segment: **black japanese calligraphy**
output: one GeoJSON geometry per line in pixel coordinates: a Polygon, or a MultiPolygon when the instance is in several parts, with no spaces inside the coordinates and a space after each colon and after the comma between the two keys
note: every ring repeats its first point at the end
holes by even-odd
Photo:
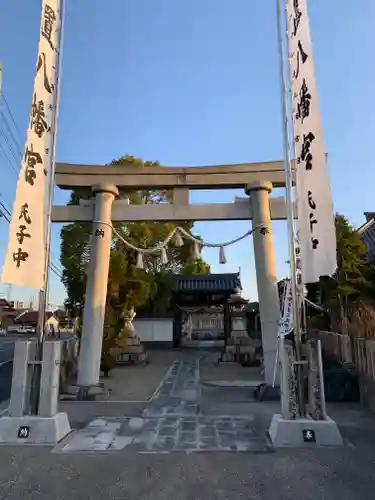
{"type": "Polygon", "coordinates": [[[313,228],[314,224],[317,224],[318,222],[316,218],[315,219],[315,214],[312,212],[309,213],[310,227],[310,231],[313,232],[313,228]]]}
{"type": "Polygon", "coordinates": [[[318,224],[318,221],[314,213],[317,207],[316,203],[313,198],[313,194],[312,194],[311,190],[308,190],[308,203],[309,207],[311,210],[311,212],[309,212],[309,217],[310,231],[312,235],[311,238],[311,244],[313,249],[316,250],[319,244],[319,240],[314,236],[314,225],[318,224]]]}
{"type": "MultiPolygon", "coordinates": [[[[17,241],[21,246],[24,242],[25,238],[31,238],[31,233],[27,231],[28,227],[27,226],[31,224],[32,221],[29,212],[27,203],[24,203],[21,207],[20,211],[19,220],[23,220],[26,224],[19,224],[18,229],[20,230],[16,234],[17,241]]],[[[26,262],[29,256],[28,252],[25,251],[24,252],[20,246],[17,251],[18,252],[13,252],[13,262],[15,262],[17,268],[20,268],[22,262],[26,262]]]]}
{"type": "Polygon", "coordinates": [[[299,9],[299,0],[293,0],[294,15],[293,22],[293,36],[296,36],[298,31],[299,26],[302,16],[302,14],[300,10],[299,9]]]}
{"type": "Polygon", "coordinates": [[[95,234],[95,236],[98,236],[103,238],[105,234],[103,229],[96,229],[95,234]]]}
{"type": "Polygon", "coordinates": [[[316,204],[313,199],[312,197],[312,193],[309,189],[308,194],[308,201],[309,207],[313,210],[317,209],[316,208],[316,204]]]}
{"type": "Polygon", "coordinates": [[[26,169],[25,170],[25,178],[26,182],[33,186],[36,177],[35,166],[38,164],[43,164],[43,161],[41,155],[33,150],[33,144],[31,144],[30,148],[27,146],[25,154],[26,169]]]}
{"type": "Polygon", "coordinates": [[[50,130],[47,124],[45,112],[44,101],[42,100],[37,101],[36,95],[34,92],[34,96],[31,111],[31,119],[30,128],[35,131],[39,138],[42,138],[45,131],[49,132],[50,130]]]}
{"type": "Polygon", "coordinates": [[[36,178],[36,174],[35,170],[30,169],[26,164],[25,175],[25,181],[32,186],[34,186],[34,183],[36,178]]]}
{"type": "Polygon", "coordinates": [[[13,252],[13,260],[16,264],[16,268],[20,268],[21,261],[22,262],[26,262],[26,261],[29,256],[29,255],[26,251],[22,251],[21,247],[20,249],[19,247],[17,252],[13,252]]]}
{"type": "Polygon", "coordinates": [[[301,64],[303,65],[307,61],[308,57],[307,53],[304,52],[301,41],[299,41],[298,44],[298,48],[296,58],[297,66],[295,70],[294,69],[292,78],[294,79],[298,79],[300,72],[300,68],[301,64]]]}
{"type": "MultiPolygon", "coordinates": [[[[312,170],[313,165],[312,160],[313,162],[313,157],[310,150],[311,148],[311,144],[315,139],[315,135],[311,132],[307,133],[309,134],[303,134],[303,142],[302,144],[300,157],[297,158],[297,164],[301,163],[301,161],[305,161],[305,168],[308,172],[308,170],[312,170]]],[[[296,142],[298,142],[299,138],[298,139],[296,142]]]]}
{"type": "Polygon", "coordinates": [[[25,225],[20,225],[19,228],[19,232],[16,233],[17,239],[20,245],[22,245],[25,238],[29,238],[32,236],[28,233],[26,233],[27,226],[25,225]]]}
{"type": "Polygon", "coordinates": [[[305,78],[304,77],[301,88],[298,94],[299,101],[297,103],[297,108],[296,119],[301,121],[302,124],[306,118],[310,116],[310,106],[312,97],[308,89],[305,78]]]}
{"type": "Polygon", "coordinates": [[[52,94],[52,88],[50,83],[48,79],[46,65],[46,56],[44,52],[38,55],[37,72],[36,70],[37,74],[42,67],[43,67],[44,87],[47,92],[51,94],[52,94]]]}
{"type": "Polygon", "coordinates": [[[19,220],[23,219],[26,223],[27,224],[31,224],[32,220],[30,216],[28,208],[29,208],[28,204],[26,203],[24,203],[21,207],[20,215],[19,216],[19,220]]]}
{"type": "Polygon", "coordinates": [[[314,250],[317,249],[317,248],[319,244],[319,240],[317,238],[313,238],[313,236],[311,239],[312,247],[314,250]]]}
{"type": "Polygon", "coordinates": [[[53,51],[54,47],[52,39],[53,35],[54,26],[56,21],[56,14],[54,10],[47,4],[45,7],[43,18],[42,32],[41,33],[43,37],[47,40],[53,51]]]}

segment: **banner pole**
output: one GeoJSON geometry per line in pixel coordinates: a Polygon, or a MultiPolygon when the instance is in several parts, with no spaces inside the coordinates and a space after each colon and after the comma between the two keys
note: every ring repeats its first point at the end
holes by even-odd
{"type": "MultiPolygon", "coordinates": [[[[290,265],[293,311],[293,319],[295,346],[297,366],[297,387],[299,412],[302,417],[305,413],[304,406],[302,367],[301,363],[302,357],[301,328],[299,310],[299,305],[296,258],[296,243],[294,213],[293,190],[292,164],[290,151],[288,110],[287,93],[286,74],[283,43],[283,23],[280,2],[280,0],[276,0],[277,12],[277,26],[280,69],[280,83],[282,103],[282,107],[284,159],[286,194],[287,222],[289,243],[290,265]]],[[[281,362],[283,362],[283,353],[280,353],[281,362]]]]}
{"type": "Polygon", "coordinates": [[[38,414],[40,384],[41,380],[41,366],[43,350],[45,320],[46,316],[48,297],[49,266],[50,260],[51,236],[51,217],[54,189],[55,166],[56,156],[56,141],[58,125],[58,119],[60,96],[61,72],[64,26],[65,4],[64,0],[60,0],[60,24],[58,62],[56,70],[57,71],[56,86],[55,93],[56,91],[55,110],[53,119],[52,132],[51,167],[49,174],[49,183],[47,189],[47,205],[46,222],[45,245],[44,278],[44,289],[39,290],[39,300],[38,323],[37,330],[38,338],[37,359],[38,363],[33,366],[35,366],[31,388],[31,408],[32,414],[38,414]]]}
{"type": "Polygon", "coordinates": [[[287,287],[286,288],[285,280],[284,282],[284,286],[282,299],[281,304],[281,312],[280,316],[278,332],[277,341],[277,349],[275,359],[272,388],[273,387],[275,387],[277,373],[277,369],[280,357],[280,344],[281,330],[283,327],[283,320],[285,304],[285,300],[287,287]]]}

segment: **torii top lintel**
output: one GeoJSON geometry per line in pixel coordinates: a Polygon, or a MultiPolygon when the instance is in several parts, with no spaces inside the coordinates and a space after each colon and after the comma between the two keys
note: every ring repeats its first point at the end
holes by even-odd
{"type": "Polygon", "coordinates": [[[186,167],[175,167],[153,166],[140,167],[128,165],[105,165],[101,166],[89,165],[79,165],[63,163],[56,163],[55,184],[62,189],[89,188],[94,185],[111,183],[120,188],[165,188],[184,187],[190,189],[216,189],[243,188],[249,183],[257,181],[270,181],[274,187],[285,187],[284,172],[284,166],[282,161],[269,161],[271,162],[249,163],[212,166],[186,167]]]}

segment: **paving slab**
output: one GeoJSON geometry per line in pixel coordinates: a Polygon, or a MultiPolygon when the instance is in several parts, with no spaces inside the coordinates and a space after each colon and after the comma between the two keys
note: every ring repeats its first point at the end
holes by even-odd
{"type": "Polygon", "coordinates": [[[56,448],[55,451],[64,453],[121,450],[132,450],[139,453],[185,451],[190,453],[205,451],[249,451],[253,449],[260,451],[271,451],[271,446],[264,429],[258,431],[253,425],[254,417],[222,416],[203,415],[201,411],[202,397],[199,366],[201,353],[189,353],[187,357],[173,361],[163,378],[139,415],[131,416],[127,415],[114,419],[104,417],[96,418],[78,432],[56,448]]]}

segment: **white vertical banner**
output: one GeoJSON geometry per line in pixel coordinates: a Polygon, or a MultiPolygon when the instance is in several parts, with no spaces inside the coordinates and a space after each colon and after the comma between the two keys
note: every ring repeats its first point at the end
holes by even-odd
{"type": "Polygon", "coordinates": [[[301,264],[303,280],[306,284],[318,281],[320,276],[331,275],[335,272],[337,266],[336,253],[336,245],[335,222],[330,185],[327,169],[317,90],[306,0],[286,0],[287,31],[291,80],[292,106],[292,117],[294,136],[296,166],[297,174],[296,178],[297,204],[300,241],[301,264]]]}
{"type": "Polygon", "coordinates": [[[284,336],[289,334],[294,329],[293,320],[293,298],[291,281],[289,279],[284,281],[284,286],[283,299],[281,319],[280,324],[279,332],[279,336],[284,336]]]}
{"type": "Polygon", "coordinates": [[[54,122],[57,103],[58,61],[60,48],[61,10],[61,0],[42,0],[42,14],[36,70],[32,102],[24,155],[18,180],[9,233],[8,245],[5,262],[2,270],[1,281],[18,285],[44,289],[45,285],[46,230],[47,194],[46,188],[52,171],[54,122]]]}

